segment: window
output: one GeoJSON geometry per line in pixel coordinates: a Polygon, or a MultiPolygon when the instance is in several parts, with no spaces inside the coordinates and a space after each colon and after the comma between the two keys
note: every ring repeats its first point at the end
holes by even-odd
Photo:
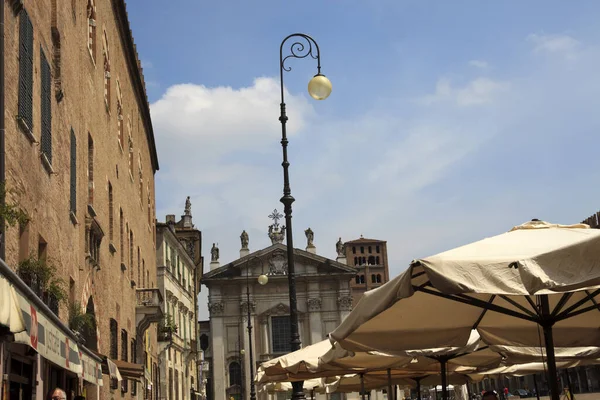
{"type": "Polygon", "coordinates": [[[138,158],[138,176],[139,184],[138,182],[139,188],[139,193],[140,203],[142,206],[143,202],[143,173],[141,160],[141,156],[139,153],[138,158]]]}
{"type": "Polygon", "coordinates": [[[368,246],[368,253],[371,253],[372,251],[372,247],[370,246],[368,246]]]}
{"type": "Polygon", "coordinates": [[[242,384],[241,367],[239,362],[235,361],[229,364],[229,381],[230,387],[236,385],[241,386],[242,384]]]}
{"type": "Polygon", "coordinates": [[[125,263],[124,262],[124,217],[122,208],[120,208],[120,222],[119,220],[120,226],[120,246],[121,264],[125,263]]]}
{"type": "Polygon", "coordinates": [[[148,222],[148,226],[151,227],[152,223],[152,211],[150,193],[149,188],[149,184],[147,184],[147,212],[148,222]]]}
{"type": "Polygon", "coordinates": [[[129,266],[132,270],[133,269],[134,262],[133,264],[134,255],[134,247],[133,240],[134,242],[133,232],[131,229],[129,232],[129,266]]]}
{"type": "MultiPolygon", "coordinates": [[[[110,358],[114,360],[118,359],[118,325],[116,320],[110,318],[110,358]]],[[[110,385],[111,389],[116,389],[118,386],[118,379],[111,379],[110,385]]]]}
{"type": "Polygon", "coordinates": [[[356,254],[356,247],[354,246],[353,245],[352,250],[353,254],[356,254]]]}
{"type": "Polygon", "coordinates": [[[371,283],[376,283],[376,275],[372,274],[374,275],[371,275],[371,283]]]}
{"type": "Polygon", "coordinates": [[[88,28],[88,48],[93,61],[95,62],[96,58],[96,9],[94,0],[88,0],[87,8],[88,28]]]}
{"type": "Polygon", "coordinates": [[[94,143],[92,137],[88,132],[88,205],[93,205],[94,195],[94,143]]]}
{"type": "MultiPolygon", "coordinates": [[[[139,284],[140,269],[141,265],[140,248],[138,245],[137,250],[137,268],[138,282],[139,284]]],[[[132,271],[131,278],[133,281],[133,273],[132,271]]],[[[132,270],[133,272],[133,269],[132,270]]]]}
{"type": "Polygon", "coordinates": [[[76,197],[77,191],[77,160],[76,139],[75,132],[71,127],[70,138],[70,211],[74,214],[76,214],[77,206],[77,201],[76,197]]]}
{"type": "Polygon", "coordinates": [[[378,245],[376,247],[376,253],[379,253],[380,251],[380,249],[378,245]]]}
{"type": "MultiPolygon", "coordinates": [[[[128,361],[128,342],[127,331],[122,329],[121,334],[121,360],[124,361],[128,361]]],[[[128,380],[124,378],[121,382],[121,391],[124,393],[128,391],[128,380]]]]}
{"type": "Polygon", "coordinates": [[[134,161],[133,146],[133,142],[131,130],[131,121],[128,121],[128,164],[130,177],[133,181],[133,165],[134,161]]]}
{"type": "Polygon", "coordinates": [[[122,95],[118,79],[116,84],[117,90],[117,132],[118,142],[122,151],[124,148],[124,123],[123,118],[122,99],[122,95]]]}
{"type": "Polygon", "coordinates": [[[108,186],[108,201],[109,223],[109,239],[111,243],[113,242],[114,232],[114,214],[113,193],[113,189],[111,184],[109,181],[108,186]]]}
{"type": "Polygon", "coordinates": [[[361,254],[364,254],[364,247],[362,246],[361,245],[360,250],[361,254]]]}
{"type": "Polygon", "coordinates": [[[272,324],[271,325],[272,329],[271,333],[272,337],[273,351],[275,353],[287,353],[291,351],[290,316],[273,316],[271,319],[272,324]]]}
{"type": "Polygon", "coordinates": [[[104,95],[105,103],[107,111],[110,111],[111,87],[110,79],[111,79],[108,40],[106,32],[104,32],[103,51],[103,60],[104,82],[104,95]]]}
{"type": "Polygon", "coordinates": [[[381,283],[382,281],[381,274],[377,274],[376,277],[376,283],[381,283]]]}
{"type": "Polygon", "coordinates": [[[368,265],[375,265],[375,257],[373,256],[369,256],[368,259],[368,265]]]}
{"type": "Polygon", "coordinates": [[[380,265],[380,258],[378,255],[376,258],[376,264],[379,265],[380,265]]]}
{"type": "Polygon", "coordinates": [[[172,399],[174,398],[174,393],[173,395],[174,390],[173,379],[173,369],[169,367],[168,388],[169,386],[169,398],[172,399]]]}
{"type": "Polygon", "coordinates": [[[360,279],[359,275],[356,275],[355,278],[355,283],[358,284],[360,283],[360,279]]]}
{"type": "Polygon", "coordinates": [[[362,257],[362,264],[366,264],[366,257],[362,257]]]}
{"type": "Polygon", "coordinates": [[[364,275],[360,275],[360,283],[365,283],[365,277],[364,275]]]}
{"type": "Polygon", "coordinates": [[[48,164],[52,165],[52,130],[51,95],[51,71],[50,66],[41,47],[40,49],[41,91],[41,152],[48,164]]]}
{"type": "MultiPolygon", "coordinates": [[[[132,364],[137,362],[137,355],[136,340],[132,338],[131,343],[131,360],[132,364]]],[[[134,397],[137,393],[137,385],[136,381],[131,381],[131,393],[134,397]]]]}
{"type": "Polygon", "coordinates": [[[33,33],[33,26],[26,10],[22,9],[20,13],[19,64],[19,86],[18,109],[19,122],[23,123],[25,129],[30,134],[33,127],[33,33]]]}

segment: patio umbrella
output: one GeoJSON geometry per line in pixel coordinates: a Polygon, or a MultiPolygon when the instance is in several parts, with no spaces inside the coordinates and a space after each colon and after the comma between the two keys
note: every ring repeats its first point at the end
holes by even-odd
{"type": "MultiPolygon", "coordinates": [[[[435,347],[458,347],[466,345],[472,329],[476,329],[486,344],[494,346],[506,346],[545,347],[548,360],[548,370],[551,377],[556,375],[554,347],[600,347],[600,312],[598,303],[600,292],[600,231],[583,224],[564,226],[535,220],[514,228],[509,232],[426,258],[413,261],[407,271],[379,288],[366,292],[355,308],[330,336],[344,348],[353,351],[379,351],[390,353],[405,350],[435,347]]],[[[553,400],[559,400],[557,379],[550,379],[553,400]]]]}

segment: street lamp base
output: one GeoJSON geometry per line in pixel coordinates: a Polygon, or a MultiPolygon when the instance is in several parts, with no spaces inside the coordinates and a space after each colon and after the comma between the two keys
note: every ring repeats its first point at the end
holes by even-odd
{"type": "Polygon", "coordinates": [[[303,389],[303,382],[301,381],[299,382],[292,382],[292,386],[293,390],[291,399],[294,400],[305,400],[305,395],[303,389]]]}

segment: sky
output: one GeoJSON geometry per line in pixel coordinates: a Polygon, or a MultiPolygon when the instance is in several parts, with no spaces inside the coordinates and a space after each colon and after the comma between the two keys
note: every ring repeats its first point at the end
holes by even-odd
{"type": "MultiPolygon", "coordinates": [[[[307,83],[316,72],[316,61],[309,58],[288,60],[292,70],[284,74],[285,98],[287,106],[291,189],[296,200],[293,211],[294,246],[306,247],[305,228],[313,229],[318,254],[335,259],[335,241],[368,237],[387,241],[391,277],[406,269],[410,261],[497,234],[533,218],[564,224],[577,223],[600,209],[600,158],[596,153],[600,144],[600,25],[596,24],[600,9],[598,1],[565,2],[548,0],[486,2],[474,1],[367,0],[244,1],[128,0],[127,7],[146,82],[160,166],[156,176],[157,219],[164,222],[166,214],[182,215],[186,196],[191,196],[193,223],[203,232],[203,256],[210,261],[210,246],[218,242],[221,266],[239,257],[241,230],[248,231],[251,251],[268,246],[268,216],[274,208],[282,211],[281,127],[279,121],[279,45],[289,33],[310,34],[320,46],[322,70],[334,87],[329,99],[315,102],[307,93],[307,83]]],[[[200,319],[208,319],[205,286],[200,295],[200,319]]]]}

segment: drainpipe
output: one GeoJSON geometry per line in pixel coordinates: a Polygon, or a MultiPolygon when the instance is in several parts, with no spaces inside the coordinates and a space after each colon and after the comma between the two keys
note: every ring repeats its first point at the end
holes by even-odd
{"type": "MultiPolygon", "coordinates": [[[[5,77],[4,63],[5,55],[5,34],[4,23],[5,1],[2,0],[0,7],[0,183],[5,183],[6,178],[5,169],[5,77]]],[[[5,223],[4,219],[0,217],[0,258],[5,261],[5,223]]],[[[5,202],[5,198],[3,196],[0,200],[2,202],[1,206],[3,206],[5,202]]]]}

